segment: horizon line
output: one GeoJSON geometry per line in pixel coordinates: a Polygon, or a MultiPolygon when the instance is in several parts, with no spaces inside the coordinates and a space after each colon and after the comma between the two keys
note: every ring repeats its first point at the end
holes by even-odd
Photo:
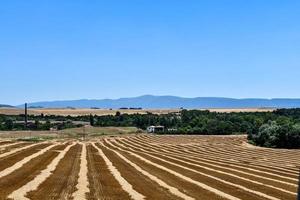
{"type": "Polygon", "coordinates": [[[223,99],[242,100],[274,100],[278,99],[291,100],[300,100],[300,97],[295,98],[289,97],[274,97],[270,98],[258,97],[234,97],[214,96],[200,96],[188,97],[184,96],[168,95],[158,95],[146,94],[144,95],[134,96],[128,97],[108,98],[92,98],[72,99],[58,99],[48,100],[28,101],[24,101],[24,103],[18,104],[0,103],[0,105],[4,105],[15,106],[15,107],[24,105],[26,103],[30,104],[37,103],[43,103],[54,102],[73,101],[95,101],[110,100],[115,101],[113,100],[127,99],[144,97],[148,96],[155,97],[171,97],[187,99],[206,98],[218,98],[223,99]]]}

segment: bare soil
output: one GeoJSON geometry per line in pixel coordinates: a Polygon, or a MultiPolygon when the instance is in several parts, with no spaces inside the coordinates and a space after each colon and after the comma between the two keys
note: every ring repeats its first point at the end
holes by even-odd
{"type": "Polygon", "coordinates": [[[124,134],[125,135],[103,136],[89,138],[85,141],[67,138],[38,143],[32,143],[28,142],[20,143],[8,138],[0,140],[0,175],[0,199],[8,199],[9,195],[23,199],[86,199],[90,200],[103,199],[117,200],[142,199],[155,199],[159,200],[172,199],[187,199],[218,200],[222,199],[235,200],[264,200],[292,200],[296,198],[296,194],[300,167],[300,150],[258,148],[245,144],[246,136],[211,136],[124,134]],[[16,194],[21,191],[21,195],[16,194]]]}

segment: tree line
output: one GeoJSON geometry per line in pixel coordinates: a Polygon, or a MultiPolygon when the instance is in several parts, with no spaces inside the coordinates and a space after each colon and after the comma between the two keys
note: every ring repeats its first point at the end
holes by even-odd
{"type": "MultiPolygon", "coordinates": [[[[96,116],[98,115],[82,116],[65,116],[45,115],[41,114],[36,116],[30,115],[28,120],[39,121],[60,121],[70,125],[61,127],[66,128],[73,127],[71,122],[76,121],[89,122],[93,126],[133,126],[144,129],[151,125],[160,125],[165,126],[165,131],[158,134],[191,134],[214,135],[247,134],[249,141],[256,145],[269,147],[288,148],[300,148],[300,109],[279,109],[272,112],[250,112],[228,113],[224,113],[196,110],[182,110],[179,112],[159,115],[148,112],[147,114],[122,114],[118,112],[114,115],[96,116]]],[[[14,116],[0,115],[0,130],[16,129],[14,122],[24,120],[24,115],[14,116]]]]}

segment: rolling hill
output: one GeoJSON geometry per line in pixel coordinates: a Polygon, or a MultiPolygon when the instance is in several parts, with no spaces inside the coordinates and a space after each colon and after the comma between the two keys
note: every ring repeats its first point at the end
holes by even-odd
{"type": "MultiPolygon", "coordinates": [[[[177,108],[181,108],[181,107],[189,109],[198,108],[291,108],[300,107],[300,99],[278,99],[260,99],[256,98],[246,99],[222,98],[218,97],[206,97],[186,98],[174,96],[161,96],[146,95],[142,96],[129,98],[112,99],[92,100],[87,99],[75,100],[51,101],[28,103],[28,106],[33,107],[56,108],[64,108],[68,107],[81,108],[89,108],[94,107],[107,109],[112,108],[114,109],[124,107],[129,107],[150,109],[177,108]]],[[[23,105],[19,105],[18,107],[23,107],[23,105]]]]}
{"type": "Polygon", "coordinates": [[[0,104],[0,108],[13,108],[14,106],[4,104],[0,104]]]}

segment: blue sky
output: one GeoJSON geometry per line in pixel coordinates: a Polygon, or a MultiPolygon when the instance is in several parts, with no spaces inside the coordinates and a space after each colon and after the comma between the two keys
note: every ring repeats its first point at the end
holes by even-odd
{"type": "Polygon", "coordinates": [[[113,0],[106,1],[96,0],[10,0],[0,2],[0,87],[1,91],[0,103],[15,104],[44,100],[78,99],[87,98],[93,99],[137,96],[145,94],[164,95],[175,95],[187,97],[205,96],[232,97],[238,98],[255,97],[265,98],[282,97],[296,98],[300,96],[300,0],[253,0],[249,1],[235,0],[113,0]]]}

